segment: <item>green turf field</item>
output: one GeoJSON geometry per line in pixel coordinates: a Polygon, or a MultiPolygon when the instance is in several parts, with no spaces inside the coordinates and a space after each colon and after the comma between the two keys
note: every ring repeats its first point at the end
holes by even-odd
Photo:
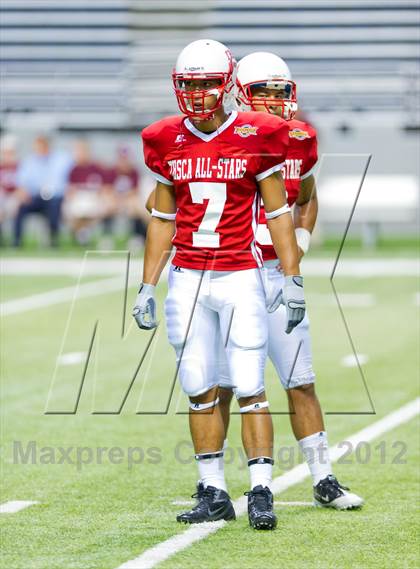
{"type": "MultiPolygon", "coordinates": [[[[141,358],[152,335],[133,326],[129,315],[136,291],[130,287],[126,306],[124,289],[76,301],[69,320],[71,301],[5,316],[1,323],[2,389],[2,504],[10,500],[34,500],[40,503],[14,514],[0,514],[3,568],[48,568],[113,569],[150,547],[186,529],[175,522],[176,513],[183,508],[171,502],[190,499],[197,477],[195,464],[183,464],[191,459],[185,400],[176,384],[171,398],[175,370],[173,353],[167,343],[163,319],[145,358],[141,358]],[[95,322],[99,322],[76,414],[74,410],[84,369],[84,359],[71,365],[57,364],[59,354],[88,353],[95,322]],[[22,452],[32,447],[36,463],[22,464],[22,452]],[[120,415],[119,410],[140,361],[141,367],[120,415]],[[75,464],[59,463],[63,457],[59,447],[66,449],[75,464]]],[[[420,563],[416,541],[418,502],[419,431],[416,419],[379,438],[369,446],[370,457],[350,455],[348,463],[334,465],[338,478],[366,498],[366,508],[357,512],[325,511],[306,506],[277,506],[280,527],[274,532],[253,532],[245,516],[161,564],[166,568],[223,568],[300,567],[339,568],[356,567],[417,568],[420,563]]],[[[306,286],[319,395],[325,412],[330,443],[335,444],[418,396],[419,379],[419,317],[415,297],[418,290],[417,278],[391,276],[372,278],[337,277],[335,283],[357,352],[369,358],[362,368],[376,415],[357,367],[343,367],[342,358],[351,354],[351,347],[327,277],[307,277],[306,286]]],[[[1,302],[76,284],[76,278],[59,276],[1,277],[1,302]]],[[[276,431],[276,451],[296,448],[288,423],[286,401],[271,366],[267,365],[267,388],[276,431]]],[[[234,461],[225,468],[230,494],[236,500],[248,487],[248,476],[240,449],[239,417],[234,415],[228,439],[234,461]]],[[[310,478],[274,498],[283,501],[311,501],[310,478]]],[[[275,477],[298,463],[291,450],[275,463],[275,477]]],[[[162,282],[159,293],[161,310],[166,285],[162,282]]],[[[97,277],[99,290],[105,277],[97,277]]]]}

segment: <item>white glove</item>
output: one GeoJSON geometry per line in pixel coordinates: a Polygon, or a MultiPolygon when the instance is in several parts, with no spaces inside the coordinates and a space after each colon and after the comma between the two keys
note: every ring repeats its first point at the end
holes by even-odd
{"type": "Polygon", "coordinates": [[[132,314],[139,328],[148,330],[157,327],[156,314],[156,303],[154,295],[155,290],[155,286],[150,284],[146,284],[142,283],[133,308],[132,314]]]}
{"type": "Polygon", "coordinates": [[[304,319],[305,313],[305,304],[303,286],[303,276],[286,276],[282,296],[282,302],[286,308],[287,319],[288,323],[287,324],[286,333],[288,334],[304,319]]]}

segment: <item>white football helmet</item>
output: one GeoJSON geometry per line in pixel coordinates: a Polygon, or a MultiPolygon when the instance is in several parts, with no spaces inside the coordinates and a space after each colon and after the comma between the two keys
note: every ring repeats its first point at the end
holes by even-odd
{"type": "Polygon", "coordinates": [[[281,107],[281,115],[286,120],[292,119],[295,115],[298,108],[296,96],[296,85],[292,78],[290,71],[285,61],[273,53],[267,52],[255,52],[246,56],[239,61],[237,68],[236,82],[237,90],[236,97],[244,108],[254,110],[254,105],[263,105],[270,113],[273,107],[277,106],[281,107]],[[284,91],[285,98],[279,99],[252,96],[251,88],[256,86],[284,91]]]}
{"type": "Polygon", "coordinates": [[[236,63],[229,49],[220,42],[208,39],[194,41],[187,45],[179,55],[172,76],[173,84],[179,107],[182,113],[195,118],[204,120],[213,118],[215,112],[223,103],[224,94],[229,93],[233,87],[232,75],[236,63]],[[188,91],[185,85],[185,81],[195,79],[220,80],[220,84],[213,88],[188,91]],[[204,98],[212,95],[216,96],[215,104],[211,108],[205,109],[204,98]]]}

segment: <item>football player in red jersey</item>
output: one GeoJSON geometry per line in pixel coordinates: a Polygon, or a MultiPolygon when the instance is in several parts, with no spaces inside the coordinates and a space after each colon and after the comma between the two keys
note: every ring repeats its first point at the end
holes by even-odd
{"type": "Polygon", "coordinates": [[[154,206],[146,240],[143,281],[132,313],[141,329],[156,327],[155,287],[174,244],[176,252],[169,276],[169,292],[165,304],[165,311],[169,341],[175,349],[181,386],[190,399],[190,428],[201,480],[197,504],[193,509],[178,516],[179,522],[192,523],[234,518],[235,514],[226,489],[223,467],[224,428],[217,397],[220,366],[219,343],[223,343],[230,375],[242,414],[242,437],[249,461],[252,490],[247,494],[250,525],[258,529],[273,529],[277,524],[270,487],[272,475],[272,425],[265,396],[263,379],[267,345],[267,321],[266,296],[259,268],[263,259],[255,243],[260,196],[264,199],[268,229],[285,274],[282,297],[286,305],[288,334],[303,320],[305,309],[302,278],[299,274],[299,258],[293,222],[287,202],[280,170],[284,166],[289,140],[289,125],[279,117],[255,112],[242,113],[225,111],[224,96],[232,90],[233,57],[223,44],[210,40],[200,40],[188,45],[179,56],[172,76],[179,107],[184,116],[174,116],[154,123],[142,131],[145,161],[157,179],[154,206]]]}
{"type": "MultiPolygon", "coordinates": [[[[237,96],[241,107],[282,117],[288,121],[290,142],[282,172],[285,183],[289,207],[294,205],[294,220],[300,259],[308,251],[312,231],[316,222],[318,208],[315,181],[313,172],[317,159],[317,141],[315,129],[307,123],[294,119],[297,110],[296,87],[286,63],[274,53],[256,52],[245,56],[238,64],[236,79],[237,85],[237,96]]],[[[328,451],[328,444],[320,404],[315,392],[308,318],[307,315],[290,336],[283,332],[286,316],[285,305],[268,314],[268,354],[287,393],[292,427],[294,434],[307,461],[313,478],[314,500],[317,505],[339,509],[350,509],[362,506],[364,500],[339,484],[332,472],[328,451]]],[[[266,216],[262,206],[257,234],[257,241],[263,255],[268,283],[268,296],[276,296],[284,285],[284,273],[278,262],[266,221],[266,216]]],[[[229,423],[229,410],[232,397],[229,374],[221,378],[219,398],[226,433],[229,423]]]]}

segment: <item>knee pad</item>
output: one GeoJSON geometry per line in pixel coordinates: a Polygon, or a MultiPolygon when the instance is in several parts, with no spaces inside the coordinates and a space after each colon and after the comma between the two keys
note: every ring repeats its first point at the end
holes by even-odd
{"type": "Polygon", "coordinates": [[[229,352],[230,368],[231,372],[230,383],[234,391],[237,398],[249,397],[259,395],[264,389],[265,350],[231,350],[229,352]]]}
{"type": "Polygon", "coordinates": [[[252,386],[244,384],[242,385],[236,386],[233,390],[237,399],[246,398],[260,395],[265,389],[263,382],[262,384],[252,386]]]}
{"type": "Polygon", "coordinates": [[[186,395],[194,397],[202,394],[209,390],[217,384],[215,369],[210,369],[209,364],[194,356],[184,356],[180,358],[178,374],[182,389],[186,395]]]}

